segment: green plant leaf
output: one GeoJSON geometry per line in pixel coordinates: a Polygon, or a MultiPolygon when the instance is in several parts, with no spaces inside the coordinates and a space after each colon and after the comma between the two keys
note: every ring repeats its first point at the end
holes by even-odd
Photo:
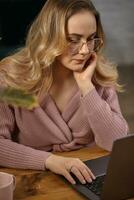
{"type": "Polygon", "coordinates": [[[24,91],[22,90],[14,89],[9,87],[7,88],[0,88],[0,101],[2,101],[15,106],[19,107],[23,107],[28,109],[32,109],[38,106],[37,98],[33,95],[28,94],[24,91]]]}

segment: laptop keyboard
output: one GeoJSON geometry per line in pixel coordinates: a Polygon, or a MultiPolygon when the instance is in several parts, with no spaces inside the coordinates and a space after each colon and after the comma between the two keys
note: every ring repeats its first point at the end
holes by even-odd
{"type": "Polygon", "coordinates": [[[87,183],[85,184],[86,188],[87,188],[94,193],[99,196],[100,196],[102,190],[103,182],[104,184],[105,175],[106,174],[96,177],[96,179],[91,182],[93,183],[87,183]]]}

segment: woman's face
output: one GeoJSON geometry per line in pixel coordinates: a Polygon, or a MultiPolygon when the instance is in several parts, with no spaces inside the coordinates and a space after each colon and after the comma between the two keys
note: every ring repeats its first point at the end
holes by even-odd
{"type": "Polygon", "coordinates": [[[58,63],[64,67],[68,68],[69,70],[76,71],[81,71],[85,64],[88,59],[90,58],[91,52],[88,47],[86,42],[96,37],[96,21],[95,17],[91,12],[87,11],[82,11],[70,17],[68,21],[68,33],[67,38],[69,42],[69,45],[63,54],[57,58],[58,63]]]}

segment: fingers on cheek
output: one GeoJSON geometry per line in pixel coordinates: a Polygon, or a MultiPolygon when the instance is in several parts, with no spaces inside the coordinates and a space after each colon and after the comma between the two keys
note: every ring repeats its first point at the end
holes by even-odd
{"type": "Polygon", "coordinates": [[[95,62],[97,61],[97,54],[95,53],[94,52],[91,56],[92,61],[95,62]]]}

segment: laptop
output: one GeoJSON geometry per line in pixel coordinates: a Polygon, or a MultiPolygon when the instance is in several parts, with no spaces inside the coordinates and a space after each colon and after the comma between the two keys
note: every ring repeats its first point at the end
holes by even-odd
{"type": "Polygon", "coordinates": [[[76,180],[76,184],[72,186],[79,192],[84,195],[87,199],[94,200],[123,200],[134,197],[134,133],[133,135],[129,135],[120,139],[118,139],[114,142],[111,154],[110,155],[101,157],[96,159],[85,161],[85,163],[92,171],[95,174],[96,178],[92,183],[82,184],[79,181],[76,177],[72,174],[75,180],[76,180]]]}

